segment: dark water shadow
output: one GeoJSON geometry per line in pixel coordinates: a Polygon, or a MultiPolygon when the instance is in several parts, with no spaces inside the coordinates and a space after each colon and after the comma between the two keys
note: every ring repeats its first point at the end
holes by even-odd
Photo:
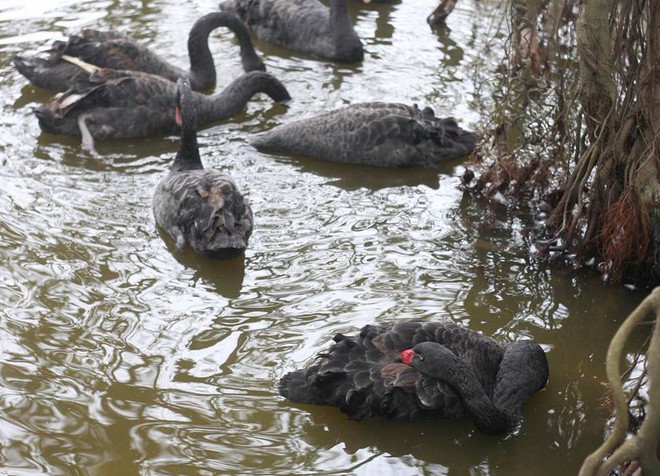
{"type": "Polygon", "coordinates": [[[194,252],[189,246],[180,251],[176,249],[175,242],[159,227],[157,227],[158,233],[169,251],[177,262],[184,266],[195,270],[192,280],[191,285],[197,286],[200,281],[212,287],[220,295],[227,298],[235,298],[239,296],[241,291],[245,275],[245,258],[244,254],[234,258],[221,260],[204,257],[194,252]]]}
{"type": "Polygon", "coordinates": [[[351,420],[334,408],[309,405],[294,405],[310,412],[299,432],[310,446],[317,448],[331,448],[342,442],[345,454],[354,455],[366,447],[373,453],[401,457],[410,456],[431,465],[439,464],[451,469],[448,474],[475,474],[470,471],[482,464],[509,467],[516,464],[509,461],[516,452],[531,451],[542,457],[557,457],[548,436],[543,411],[537,411],[533,421],[523,421],[519,434],[490,436],[478,430],[468,417],[457,420],[434,420],[410,422],[385,420],[378,418],[362,421],[351,420]]]}
{"type": "Polygon", "coordinates": [[[300,171],[306,172],[329,179],[328,183],[348,191],[366,188],[373,191],[393,187],[424,185],[432,189],[439,189],[439,174],[453,175],[456,167],[462,163],[462,159],[451,160],[440,163],[435,167],[410,167],[398,168],[382,167],[359,164],[349,164],[328,162],[309,157],[297,156],[287,156],[280,154],[274,154],[277,160],[283,162],[293,162],[300,171]]]}
{"type": "Polygon", "coordinates": [[[138,139],[118,139],[95,142],[96,154],[90,152],[81,148],[81,138],[73,136],[62,136],[41,132],[36,138],[34,153],[35,158],[48,161],[56,160],[61,162],[64,166],[75,168],[84,168],[94,172],[109,171],[140,173],[151,173],[155,170],[167,171],[177,151],[179,142],[176,136],[153,137],[138,139]]]}
{"type": "MultiPolygon", "coordinates": [[[[54,98],[55,93],[54,92],[31,85],[28,80],[20,76],[21,80],[25,82],[25,85],[21,88],[18,96],[14,101],[12,105],[14,110],[19,110],[35,103],[39,104],[45,104],[54,98]]],[[[36,116],[34,116],[34,120],[36,121],[36,116]]]]}

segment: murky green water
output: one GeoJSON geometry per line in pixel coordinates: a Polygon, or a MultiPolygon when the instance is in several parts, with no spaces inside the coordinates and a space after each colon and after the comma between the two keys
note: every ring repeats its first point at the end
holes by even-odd
{"type": "MultiPolygon", "coordinates": [[[[292,55],[285,50],[257,42],[269,70],[285,83],[295,100],[287,107],[257,97],[243,114],[199,134],[204,163],[230,173],[251,201],[257,220],[246,257],[227,262],[206,261],[187,254],[173,256],[158,235],[151,212],[151,194],[177,151],[176,137],[99,143],[100,158],[80,150],[78,140],[41,134],[31,109],[49,99],[50,93],[29,86],[10,64],[12,53],[45,49],[49,43],[83,27],[117,28],[143,40],[179,64],[187,64],[185,43],[191,23],[217,6],[217,1],[158,2],[53,0],[46,2],[4,1],[0,7],[0,423],[0,473],[14,475],[57,474],[357,474],[540,475],[575,474],[583,458],[600,443],[607,414],[601,407],[604,354],[615,329],[646,292],[606,286],[589,271],[551,270],[532,261],[523,231],[532,224],[502,204],[485,202],[463,195],[458,187],[461,164],[447,164],[440,170],[384,170],[262,155],[247,145],[249,135],[287,121],[357,101],[389,100],[433,106],[439,115],[455,115],[466,128],[478,122],[468,64],[478,57],[493,62],[477,49],[491,36],[489,2],[462,1],[449,19],[449,31],[431,33],[424,20],[436,2],[407,0],[388,5],[351,5],[358,31],[366,45],[365,63],[352,68],[292,55]],[[284,373],[309,362],[336,332],[352,332],[370,322],[390,322],[403,319],[451,319],[504,340],[530,336],[546,348],[552,372],[548,388],[528,401],[521,432],[508,438],[484,436],[469,421],[409,423],[349,421],[336,409],[293,405],[276,395],[276,381],[284,373]]],[[[218,89],[240,74],[237,47],[227,31],[214,32],[211,46],[220,69],[218,89]]]]}

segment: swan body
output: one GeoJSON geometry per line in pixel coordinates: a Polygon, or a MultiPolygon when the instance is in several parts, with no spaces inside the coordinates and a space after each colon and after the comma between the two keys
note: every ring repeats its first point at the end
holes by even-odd
{"type": "MultiPolygon", "coordinates": [[[[100,69],[87,77],[80,79],[74,88],[58,96],[49,103],[35,110],[41,129],[48,133],[83,137],[83,146],[92,150],[94,139],[135,138],[178,133],[179,127],[175,121],[173,112],[177,87],[175,83],[160,77],[143,73],[105,69],[100,69]]],[[[274,77],[267,72],[253,71],[241,76],[228,85],[222,92],[209,96],[192,91],[192,100],[197,112],[196,127],[202,127],[210,123],[228,118],[240,112],[254,95],[260,92],[266,93],[275,101],[288,101],[290,97],[285,87],[274,77]]]]}
{"type": "Polygon", "coordinates": [[[190,69],[186,70],[173,65],[143,45],[128,37],[112,31],[107,32],[91,29],[84,29],[80,35],[72,35],[67,42],[58,41],[54,42],[50,58],[46,59],[34,57],[15,56],[13,60],[17,69],[35,85],[49,90],[64,91],[72,87],[75,76],[80,72],[80,68],[66,60],[66,56],[76,58],[99,67],[123,70],[139,71],[160,76],[174,82],[180,77],[189,77],[193,90],[207,90],[216,84],[216,69],[208,45],[208,39],[211,32],[221,26],[227,27],[233,31],[239,42],[241,60],[245,71],[265,70],[265,66],[255,51],[246,28],[239,18],[227,12],[214,12],[201,17],[191,29],[188,42],[190,69]]]}
{"type": "Polygon", "coordinates": [[[405,322],[384,326],[366,325],[357,336],[336,335],[329,349],[321,353],[311,367],[286,374],[279,382],[279,393],[293,402],[336,406],[352,418],[360,420],[375,416],[401,420],[436,418],[452,419],[470,415],[480,429],[490,434],[507,433],[514,430],[522,414],[522,405],[531,395],[545,387],[549,373],[547,359],[541,347],[529,340],[503,344],[479,333],[450,322],[405,322]]]}
{"type": "Polygon", "coordinates": [[[291,49],[323,58],[341,62],[361,62],[364,56],[362,44],[351,23],[348,12],[348,0],[329,0],[329,7],[317,0],[228,0],[220,4],[221,10],[234,12],[243,19],[250,29],[259,39],[291,49]]]}
{"type": "Polygon", "coordinates": [[[179,250],[188,245],[201,255],[213,258],[232,258],[244,252],[253,227],[253,214],[249,205],[245,200],[230,177],[218,171],[203,168],[198,148],[195,121],[195,105],[188,80],[182,78],[177,82],[176,107],[176,117],[180,118],[181,132],[181,144],[169,173],[157,186],[153,199],[153,210],[156,223],[176,242],[176,246],[179,250]]]}
{"type": "Polygon", "coordinates": [[[371,102],[357,104],[279,126],[257,136],[250,142],[259,150],[306,156],[333,162],[363,164],[393,167],[422,167],[431,166],[440,161],[459,158],[470,154],[476,145],[477,135],[461,129],[453,118],[437,119],[430,108],[423,109],[398,103],[371,102]]]}

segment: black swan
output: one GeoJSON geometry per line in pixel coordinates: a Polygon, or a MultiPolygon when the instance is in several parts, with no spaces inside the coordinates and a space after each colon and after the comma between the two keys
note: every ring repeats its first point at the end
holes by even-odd
{"type": "Polygon", "coordinates": [[[216,70],[208,45],[208,39],[211,32],[221,26],[231,28],[239,42],[241,61],[245,71],[265,70],[265,66],[255,51],[246,28],[240,19],[234,15],[226,12],[214,12],[204,16],[195,23],[190,32],[188,43],[190,70],[186,71],[173,65],[134,40],[115,32],[106,32],[90,29],[83,30],[80,35],[72,35],[67,42],[55,41],[49,59],[14,56],[13,60],[16,67],[32,84],[46,89],[65,91],[73,85],[72,79],[80,71],[79,67],[66,59],[73,57],[96,66],[115,69],[140,71],[161,76],[174,82],[180,77],[188,77],[194,90],[207,90],[216,84],[216,70]]]}
{"type": "MultiPolygon", "coordinates": [[[[144,73],[106,69],[99,69],[88,75],[82,75],[72,89],[59,95],[49,103],[34,110],[43,132],[74,136],[82,136],[84,149],[94,150],[94,139],[133,138],[177,133],[179,129],[172,114],[177,88],[175,83],[157,76],[144,73]]],[[[191,93],[196,111],[196,127],[202,127],[212,122],[228,118],[240,112],[253,95],[260,92],[265,93],[278,102],[290,100],[289,93],[281,82],[267,72],[253,71],[241,76],[228,85],[222,92],[209,96],[196,92],[191,93]]]]}
{"type": "Polygon", "coordinates": [[[490,434],[509,433],[515,429],[522,414],[522,406],[531,395],[545,387],[549,374],[547,359],[541,347],[529,340],[504,344],[451,322],[406,322],[383,326],[367,325],[354,337],[337,334],[331,347],[318,355],[317,361],[308,368],[288,373],[279,381],[279,392],[293,402],[336,406],[352,418],[361,420],[374,416],[403,420],[434,418],[454,419],[470,414],[479,429],[490,434]]]}
{"type": "Polygon", "coordinates": [[[200,254],[211,258],[231,258],[239,255],[245,250],[253,225],[253,214],[249,205],[238,190],[234,182],[226,175],[220,172],[203,168],[198,147],[195,120],[195,103],[188,79],[179,79],[176,85],[176,107],[174,115],[181,128],[181,142],[175,159],[168,174],[157,186],[153,199],[153,210],[156,223],[171,236],[179,250],[187,244],[200,254]]]}
{"type": "Polygon", "coordinates": [[[257,149],[312,157],[333,162],[362,164],[395,167],[417,167],[432,166],[438,162],[470,155],[475,146],[477,138],[476,134],[461,129],[453,118],[438,119],[431,108],[421,110],[415,106],[393,103],[372,102],[357,104],[279,126],[256,136],[251,142],[257,149]]]}
{"type": "Polygon", "coordinates": [[[350,21],[347,0],[329,0],[329,8],[318,0],[228,0],[220,4],[220,8],[226,11],[236,12],[245,22],[254,34],[261,40],[274,43],[290,49],[341,62],[357,62],[363,59],[363,46],[350,21]]]}

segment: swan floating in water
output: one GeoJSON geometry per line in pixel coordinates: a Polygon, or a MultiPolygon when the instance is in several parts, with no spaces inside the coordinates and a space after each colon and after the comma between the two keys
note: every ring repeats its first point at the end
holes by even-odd
{"type": "Polygon", "coordinates": [[[14,56],[13,61],[18,71],[36,86],[57,91],[64,91],[73,86],[73,79],[81,69],[67,58],[77,58],[82,61],[99,67],[126,70],[139,71],[160,76],[174,82],[181,77],[189,78],[193,90],[207,90],[216,84],[216,71],[214,61],[208,46],[208,39],[211,32],[220,26],[227,27],[233,31],[240,45],[240,54],[243,67],[246,72],[257,70],[265,71],[265,66],[255,51],[247,29],[239,18],[227,12],[213,12],[202,17],[193,26],[189,34],[188,47],[190,66],[188,71],[173,65],[143,45],[128,37],[113,31],[105,32],[92,29],[84,29],[80,35],[72,35],[67,42],[59,41],[54,42],[50,57],[46,59],[36,57],[14,56]]]}
{"type": "Polygon", "coordinates": [[[316,361],[308,368],[288,373],[279,382],[279,393],[293,402],[335,406],[352,418],[361,420],[375,416],[403,420],[435,418],[453,419],[469,415],[479,429],[492,435],[513,432],[522,416],[522,406],[534,393],[545,387],[549,374],[547,359],[541,347],[532,341],[526,340],[505,344],[451,322],[405,322],[382,326],[366,325],[357,336],[336,335],[329,349],[320,353],[316,361]]]}
{"type": "Polygon", "coordinates": [[[323,58],[341,62],[355,62],[362,61],[364,55],[363,46],[350,20],[348,10],[348,0],[329,0],[329,7],[317,0],[228,0],[220,4],[221,10],[235,12],[259,39],[291,49],[323,58]]]}
{"type": "Polygon", "coordinates": [[[422,110],[416,107],[397,103],[370,102],[357,104],[279,126],[256,136],[250,142],[259,150],[312,157],[332,162],[362,164],[392,167],[429,167],[441,161],[468,156],[476,146],[477,134],[461,129],[453,118],[437,119],[432,109],[426,108],[422,110]]]}
{"type": "Polygon", "coordinates": [[[179,251],[187,244],[201,255],[213,258],[232,258],[244,252],[253,228],[253,215],[252,210],[229,176],[218,171],[203,168],[198,147],[195,120],[195,104],[188,79],[180,79],[176,85],[176,109],[174,115],[181,128],[181,140],[178,152],[169,173],[157,186],[153,199],[153,211],[156,222],[175,242],[179,251]]]}
{"type": "MultiPolygon", "coordinates": [[[[49,103],[34,110],[43,132],[72,136],[82,136],[84,149],[94,150],[94,139],[134,138],[178,133],[180,129],[175,120],[173,112],[177,88],[176,83],[157,76],[144,73],[106,69],[98,69],[87,76],[83,75],[72,89],[59,95],[49,103]]],[[[228,118],[240,112],[254,95],[261,92],[268,95],[276,102],[288,101],[291,97],[281,82],[267,72],[253,71],[241,76],[228,85],[223,91],[211,96],[193,92],[192,97],[197,117],[196,126],[200,128],[210,123],[228,118]]]]}

